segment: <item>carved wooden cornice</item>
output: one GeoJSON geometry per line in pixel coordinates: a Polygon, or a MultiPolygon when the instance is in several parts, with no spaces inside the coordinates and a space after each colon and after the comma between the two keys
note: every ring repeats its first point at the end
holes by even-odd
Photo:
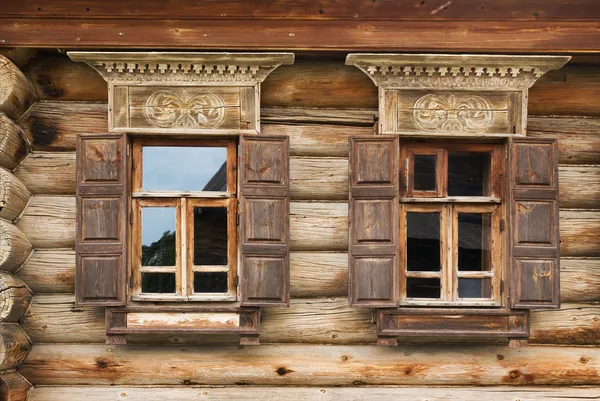
{"type": "Polygon", "coordinates": [[[274,69],[281,65],[294,64],[294,53],[231,53],[219,52],[187,53],[165,52],[83,52],[75,51],[66,53],[72,60],[86,63],[95,69],[106,81],[114,83],[154,82],[175,83],[190,83],[196,85],[202,85],[203,83],[227,85],[254,84],[262,82],[274,69]]]}
{"type": "Polygon", "coordinates": [[[569,61],[570,56],[488,55],[454,55],[432,54],[377,54],[358,53],[347,55],[346,64],[355,66],[367,74],[377,86],[387,88],[437,88],[498,89],[517,90],[529,88],[546,72],[560,68],[569,61]]]}

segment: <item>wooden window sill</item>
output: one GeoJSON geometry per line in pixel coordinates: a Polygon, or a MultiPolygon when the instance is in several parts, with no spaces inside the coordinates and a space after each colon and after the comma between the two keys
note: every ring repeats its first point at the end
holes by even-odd
{"type": "Polygon", "coordinates": [[[444,197],[436,198],[432,197],[426,198],[403,197],[399,198],[401,203],[491,203],[498,204],[502,203],[501,198],[493,197],[444,197]]]}

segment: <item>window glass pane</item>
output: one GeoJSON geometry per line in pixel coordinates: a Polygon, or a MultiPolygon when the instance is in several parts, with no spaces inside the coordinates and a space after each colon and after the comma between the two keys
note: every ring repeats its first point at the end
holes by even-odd
{"type": "Polygon", "coordinates": [[[459,278],[458,285],[458,294],[459,298],[491,298],[491,278],[459,278]]]}
{"type": "Polygon", "coordinates": [[[448,157],[448,196],[489,196],[491,162],[491,157],[490,153],[478,152],[449,152],[448,157]]]}
{"type": "Polygon", "coordinates": [[[491,238],[491,213],[458,213],[458,270],[463,271],[492,271],[491,238]]]}
{"type": "Polygon", "coordinates": [[[227,280],[228,273],[224,272],[212,272],[208,273],[204,272],[194,272],[194,293],[224,293],[228,291],[227,280]]]}
{"type": "Polygon", "coordinates": [[[226,191],[227,187],[226,160],[227,156],[227,149],[223,147],[196,147],[144,146],[143,150],[142,189],[148,191],[226,191]]]}
{"type": "Polygon", "coordinates": [[[227,209],[222,207],[194,207],[194,265],[228,265],[227,252],[228,237],[227,234],[227,209]]]}
{"type": "Polygon", "coordinates": [[[176,266],[176,208],[172,207],[142,207],[142,266],[176,266]]]}
{"type": "Polygon", "coordinates": [[[437,156],[433,155],[414,155],[414,159],[413,190],[436,191],[436,168],[437,156]]]}
{"type": "Polygon", "coordinates": [[[407,280],[407,285],[406,292],[408,298],[432,298],[439,299],[441,295],[441,286],[439,278],[412,278],[410,276],[407,280]]]}
{"type": "Polygon", "coordinates": [[[142,272],[142,293],[176,293],[175,277],[175,273],[148,273],[142,272]]]}
{"type": "Polygon", "coordinates": [[[440,256],[440,215],[438,212],[428,213],[408,212],[406,220],[407,240],[407,271],[440,271],[441,267],[440,256]]]}

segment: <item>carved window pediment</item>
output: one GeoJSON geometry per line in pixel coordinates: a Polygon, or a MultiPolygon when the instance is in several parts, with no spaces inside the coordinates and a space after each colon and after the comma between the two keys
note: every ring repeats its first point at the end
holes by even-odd
{"type": "Polygon", "coordinates": [[[346,60],[346,65],[353,65],[365,72],[379,88],[379,132],[390,134],[453,136],[498,136],[525,135],[526,127],[528,89],[546,72],[562,67],[571,57],[559,56],[452,55],[417,54],[349,54],[346,60]]]}

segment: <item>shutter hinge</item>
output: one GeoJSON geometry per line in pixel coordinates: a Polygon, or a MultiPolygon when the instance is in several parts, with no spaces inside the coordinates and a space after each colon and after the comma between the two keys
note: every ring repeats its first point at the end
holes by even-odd
{"type": "Polygon", "coordinates": [[[239,226],[240,224],[240,216],[239,211],[236,215],[236,225],[239,226]]]}
{"type": "Polygon", "coordinates": [[[129,288],[133,288],[133,275],[130,275],[129,278],[129,288]]]}
{"type": "Polygon", "coordinates": [[[235,278],[235,287],[237,288],[239,285],[239,275],[236,275],[235,278]]]}
{"type": "Polygon", "coordinates": [[[133,215],[131,211],[130,210],[129,217],[129,222],[131,226],[133,223],[133,215]]]}
{"type": "Polygon", "coordinates": [[[505,146],[505,160],[508,160],[508,146],[505,146]]]}
{"type": "Polygon", "coordinates": [[[503,287],[505,287],[504,282],[504,280],[501,280],[500,283],[500,293],[504,293],[505,288],[503,287]]]}
{"type": "Polygon", "coordinates": [[[502,219],[500,221],[500,232],[503,232],[505,229],[505,221],[506,220],[502,219]]]}

